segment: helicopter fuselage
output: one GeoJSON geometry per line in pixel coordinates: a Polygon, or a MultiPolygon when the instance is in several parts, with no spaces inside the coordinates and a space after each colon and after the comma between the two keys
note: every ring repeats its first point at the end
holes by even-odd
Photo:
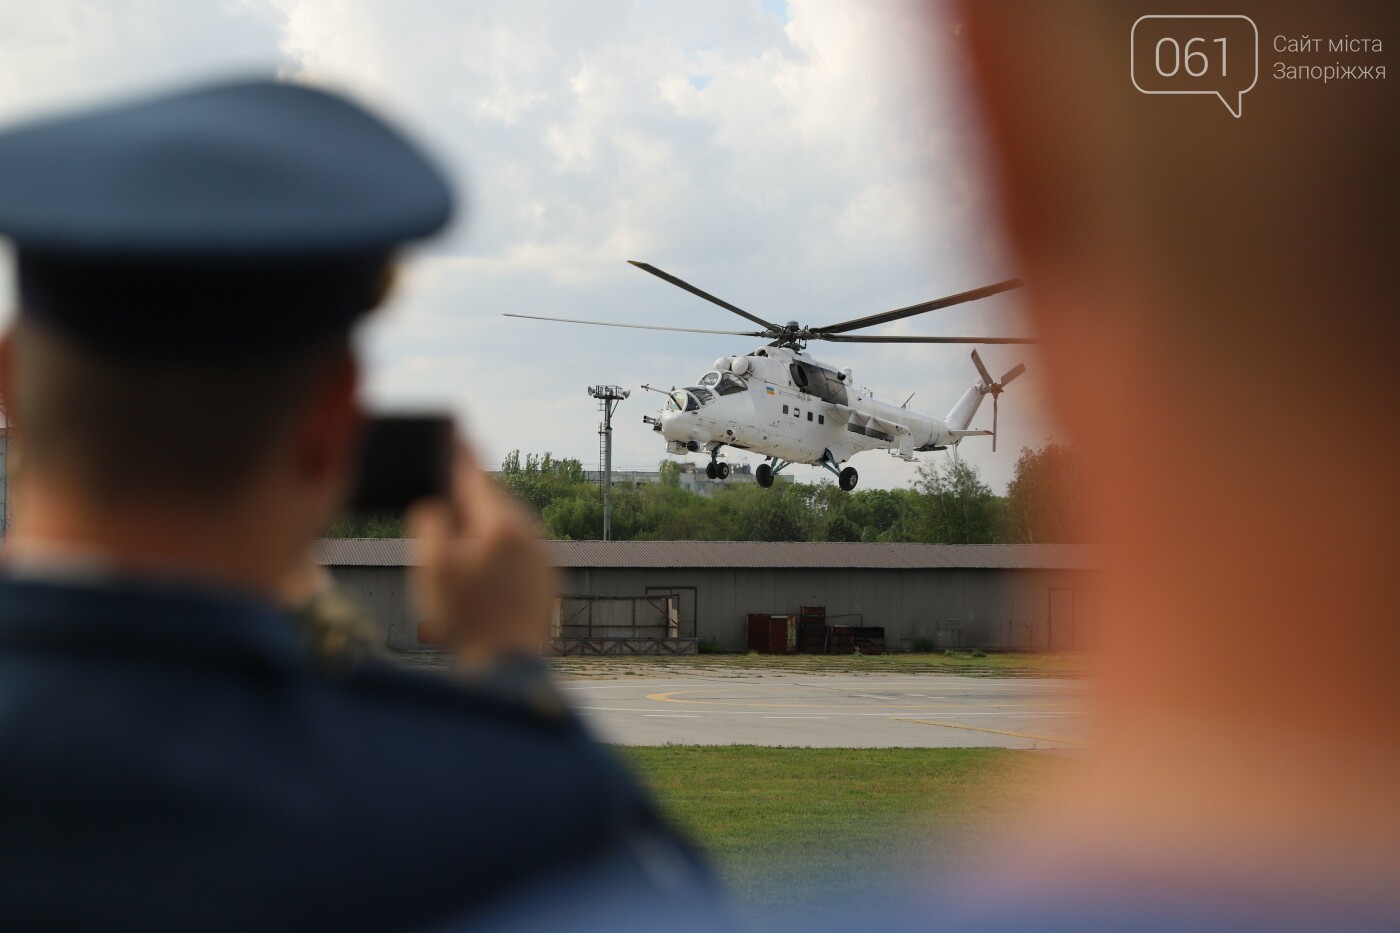
{"type": "Polygon", "coordinates": [[[850,370],[839,370],[790,347],[761,347],[748,355],[722,358],[693,386],[673,390],[661,414],[647,419],[666,439],[669,453],[706,452],[713,456],[722,446],[747,450],[781,462],[835,467],[863,450],[890,449],[911,460],[914,453],[957,445],[962,437],[982,395],[974,385],[950,415],[958,424],[878,399],[868,389],[852,384],[850,370]]]}

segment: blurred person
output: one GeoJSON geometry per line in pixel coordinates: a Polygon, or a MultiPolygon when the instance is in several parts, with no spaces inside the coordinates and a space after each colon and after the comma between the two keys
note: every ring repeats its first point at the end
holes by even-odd
{"type": "Polygon", "coordinates": [[[1212,97],[1142,96],[1129,82],[1129,35],[1143,13],[1198,14],[1198,4],[966,2],[956,9],[957,28],[933,37],[940,48],[968,48],[1032,323],[1041,337],[1054,408],[1085,457],[1092,520],[1105,555],[1098,659],[1099,746],[1051,818],[951,898],[901,918],[910,928],[972,930],[1400,930],[1400,628],[1394,577],[1400,519],[1394,357],[1397,347],[1396,78],[1329,83],[1273,80],[1274,36],[1400,38],[1394,4],[1242,4],[1215,12],[1252,14],[1259,28],[1259,79],[1237,120],[1212,97]]]}
{"type": "Polygon", "coordinates": [[[462,659],[464,683],[412,673],[365,656],[327,666],[279,605],[317,589],[305,562],[313,538],[337,513],[353,476],[361,420],[350,328],[383,298],[394,251],[446,224],[452,200],[441,174],[409,141],[352,102],[308,88],[257,81],[205,87],[30,123],[0,132],[0,232],[15,243],[19,316],[0,344],[0,384],[22,454],[0,584],[0,927],[7,929],[395,929],[467,925],[486,916],[546,919],[562,898],[587,917],[592,886],[618,898],[592,907],[611,919],[674,910],[697,923],[713,914],[708,877],[688,847],[664,826],[643,791],[588,737],[528,658],[544,635],[554,583],[542,548],[522,513],[464,454],[450,501],[421,502],[410,517],[421,548],[414,586],[439,635],[462,659]]]}

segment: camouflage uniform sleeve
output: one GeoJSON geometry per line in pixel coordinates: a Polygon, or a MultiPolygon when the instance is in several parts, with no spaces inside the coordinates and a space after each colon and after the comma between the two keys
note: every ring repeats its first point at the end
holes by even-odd
{"type": "Polygon", "coordinates": [[[342,669],[351,667],[364,657],[384,653],[383,641],[371,616],[352,599],[332,585],[318,591],[290,614],[311,654],[333,668],[342,669]]]}

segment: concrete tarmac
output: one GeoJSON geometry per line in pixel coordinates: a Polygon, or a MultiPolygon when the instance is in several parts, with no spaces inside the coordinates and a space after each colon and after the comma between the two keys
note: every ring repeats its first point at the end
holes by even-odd
{"type": "Polygon", "coordinates": [[[1087,740],[1087,683],[1074,680],[966,677],[937,674],[807,674],[742,670],[718,676],[657,679],[630,676],[562,682],[559,688],[600,741],[623,745],[717,745],[740,744],[795,747],[1000,747],[1026,749],[1083,749],[1087,740]]]}

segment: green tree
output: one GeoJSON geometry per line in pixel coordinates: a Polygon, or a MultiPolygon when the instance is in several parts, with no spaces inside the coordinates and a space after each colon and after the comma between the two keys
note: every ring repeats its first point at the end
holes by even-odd
{"type": "Polygon", "coordinates": [[[798,484],[775,486],[766,490],[753,485],[744,484],[726,488],[714,497],[715,504],[732,516],[736,537],[740,540],[765,541],[804,541],[811,539],[812,519],[808,499],[811,488],[798,484]]]}
{"type": "Polygon", "coordinates": [[[913,489],[873,489],[855,492],[849,496],[850,505],[848,514],[861,530],[860,540],[879,542],[907,542],[919,540],[917,530],[920,498],[913,489]]]}
{"type": "MultiPolygon", "coordinates": [[[[780,483],[769,489],[732,482],[706,497],[679,487],[680,465],[671,459],[660,464],[660,483],[635,486],[620,484],[613,488],[613,536],[615,540],[707,540],[924,542],[1079,541],[1079,463],[1070,450],[1052,444],[1039,450],[1023,450],[1008,499],[994,496],[971,465],[955,461],[923,466],[912,488],[841,491],[832,483],[780,483]]],[[[546,536],[562,539],[599,539],[602,532],[602,501],[598,483],[586,481],[581,461],[515,450],[502,460],[500,482],[536,513],[546,536]]],[[[402,516],[343,517],[328,533],[337,536],[391,537],[404,535],[402,516]]]]}
{"type": "Polygon", "coordinates": [[[931,543],[994,543],[1000,540],[1004,511],[999,500],[982,480],[975,467],[963,461],[954,460],[941,467],[928,463],[921,466],[915,486],[920,498],[917,519],[920,540],[931,543]]]}
{"type": "Polygon", "coordinates": [[[1083,481],[1081,464],[1077,452],[1066,446],[1051,442],[1038,449],[1023,448],[1016,464],[1014,476],[1008,487],[1008,518],[1013,540],[1029,543],[1071,543],[1083,541],[1083,481]]]}
{"type": "Polygon", "coordinates": [[[845,515],[838,514],[830,518],[825,524],[821,540],[843,542],[856,542],[862,540],[862,529],[845,515]]]}
{"type": "Polygon", "coordinates": [[[659,462],[659,467],[660,485],[664,487],[679,488],[680,484],[680,466],[678,462],[670,459],[659,462]]]}
{"type": "Polygon", "coordinates": [[[550,504],[559,499],[574,498],[583,490],[597,487],[584,481],[584,470],[580,461],[570,458],[555,460],[549,451],[542,454],[526,454],[522,467],[520,453],[517,449],[505,456],[499,476],[501,483],[518,498],[530,506],[537,516],[542,517],[550,504]]]}
{"type": "Polygon", "coordinates": [[[541,517],[545,532],[552,538],[564,540],[589,540],[602,538],[603,508],[601,500],[595,496],[574,496],[552,500],[546,507],[541,517]]]}
{"type": "Polygon", "coordinates": [[[338,538],[398,538],[407,535],[403,515],[387,513],[378,513],[367,515],[347,515],[337,519],[325,533],[325,537],[338,538]]]}

